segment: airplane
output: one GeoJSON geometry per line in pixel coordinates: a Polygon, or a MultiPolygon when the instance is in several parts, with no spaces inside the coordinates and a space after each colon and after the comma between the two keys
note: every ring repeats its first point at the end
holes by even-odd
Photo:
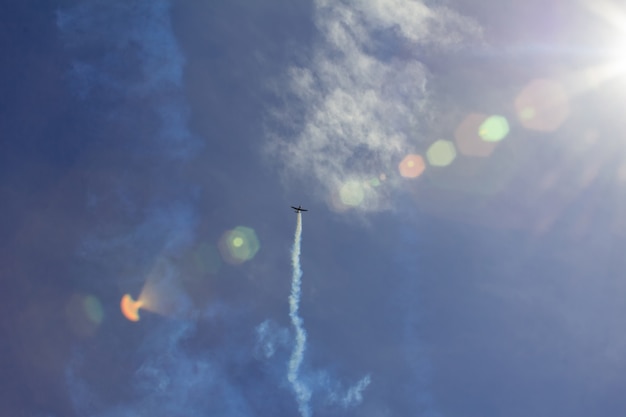
{"type": "Polygon", "coordinates": [[[308,211],[309,210],[301,208],[301,205],[300,205],[297,207],[291,206],[291,208],[295,210],[296,213],[308,211]]]}

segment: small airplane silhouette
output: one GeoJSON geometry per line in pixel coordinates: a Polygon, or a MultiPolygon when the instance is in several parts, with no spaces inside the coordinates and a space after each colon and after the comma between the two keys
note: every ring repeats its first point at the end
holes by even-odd
{"type": "Polygon", "coordinates": [[[301,208],[301,205],[300,205],[297,207],[291,206],[291,208],[295,210],[296,213],[301,212],[309,211],[306,209],[301,208]]]}

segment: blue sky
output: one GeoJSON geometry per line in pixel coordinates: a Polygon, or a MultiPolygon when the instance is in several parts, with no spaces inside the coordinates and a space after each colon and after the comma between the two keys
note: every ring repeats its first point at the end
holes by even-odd
{"type": "Polygon", "coordinates": [[[412,0],[219,2],[150,0],[56,0],[45,5],[32,1],[6,2],[0,7],[2,62],[0,73],[0,199],[0,277],[1,345],[0,409],[3,415],[43,417],[76,416],[367,416],[617,416],[625,413],[626,339],[623,335],[626,174],[624,131],[626,9],[613,2],[512,1],[422,2],[412,0]],[[138,322],[125,318],[120,303],[125,293],[141,303],[138,322]],[[310,209],[303,215],[300,248],[291,204],[310,209]]]}

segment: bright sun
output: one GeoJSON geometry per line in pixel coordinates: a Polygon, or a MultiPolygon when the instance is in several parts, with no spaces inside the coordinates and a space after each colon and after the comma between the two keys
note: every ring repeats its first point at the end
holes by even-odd
{"type": "Polygon", "coordinates": [[[607,51],[609,58],[609,66],[615,70],[619,70],[623,71],[626,67],[626,8],[614,1],[602,0],[587,0],[586,7],[599,18],[601,24],[607,31],[608,39],[607,51]]]}

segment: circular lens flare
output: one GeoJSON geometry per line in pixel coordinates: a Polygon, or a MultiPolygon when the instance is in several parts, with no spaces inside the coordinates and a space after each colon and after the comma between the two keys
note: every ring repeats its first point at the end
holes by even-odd
{"type": "Polygon", "coordinates": [[[359,182],[355,181],[348,181],[340,188],[339,194],[341,201],[344,205],[354,207],[359,206],[363,201],[365,197],[365,193],[362,186],[359,182]]]}
{"type": "Polygon", "coordinates": [[[423,159],[420,155],[414,154],[409,154],[401,161],[398,167],[400,173],[402,177],[409,178],[416,178],[422,174],[425,169],[425,164],[423,159]]]}
{"type": "Polygon", "coordinates": [[[519,94],[515,100],[515,106],[519,120],[524,127],[531,130],[549,132],[555,131],[562,125],[569,115],[569,98],[564,88],[559,82],[548,79],[535,79],[528,84],[519,94]]]}
{"type": "Polygon", "coordinates": [[[237,226],[237,227],[224,233],[221,238],[219,244],[219,249],[222,256],[225,261],[232,264],[239,264],[251,260],[260,249],[260,244],[257,236],[255,232],[252,228],[241,226],[237,226]]]}
{"type": "Polygon", "coordinates": [[[492,115],[485,120],[479,127],[479,134],[482,139],[487,142],[497,142],[502,140],[508,135],[509,131],[509,125],[507,120],[505,117],[497,115],[492,115]]]}
{"type": "Polygon", "coordinates": [[[444,167],[450,165],[456,157],[456,151],[453,143],[449,141],[443,140],[438,140],[432,144],[427,151],[426,155],[429,163],[433,166],[444,167]]]}
{"type": "Polygon", "coordinates": [[[73,294],[69,299],[66,305],[65,311],[68,324],[71,330],[77,335],[83,337],[92,336],[95,332],[103,320],[104,314],[100,301],[92,295],[73,294]]]}
{"type": "Polygon", "coordinates": [[[488,123],[489,119],[487,115],[476,113],[469,113],[455,130],[455,139],[457,148],[462,155],[474,157],[487,157],[494,151],[496,144],[485,140],[485,135],[489,134],[490,123],[488,123]]]}
{"type": "Polygon", "coordinates": [[[83,305],[89,319],[94,323],[99,324],[102,322],[104,314],[101,303],[96,297],[90,295],[85,297],[83,301],[83,305]]]}

